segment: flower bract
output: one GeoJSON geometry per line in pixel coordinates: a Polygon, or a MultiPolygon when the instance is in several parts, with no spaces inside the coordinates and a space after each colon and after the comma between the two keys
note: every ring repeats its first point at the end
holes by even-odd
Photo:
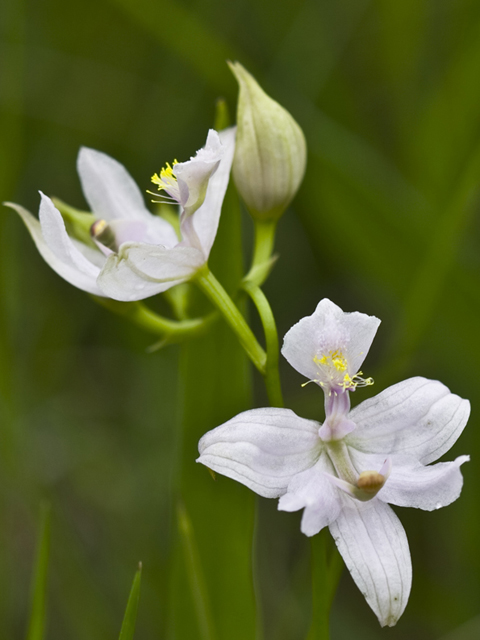
{"type": "Polygon", "coordinates": [[[314,314],[299,321],[285,336],[283,354],[298,371],[324,389],[326,416],[324,424],[302,418],[289,409],[265,408],[246,411],[204,435],[199,444],[200,462],[217,472],[239,481],[260,495],[269,498],[280,498],[278,508],[287,511],[303,510],[301,531],[309,537],[328,527],[353,578],[382,625],[394,626],[404,610],[409,596],[412,576],[411,559],[405,531],[389,504],[431,510],[446,506],[458,498],[463,482],[460,466],[470,458],[462,455],[453,461],[429,465],[448,451],[460,435],[469,417],[469,402],[452,393],[440,382],[419,377],[407,379],[350,409],[350,395],[359,386],[372,383],[358,372],[378,328],[379,320],[361,313],[346,313],[327,299],[320,302],[314,314]]]}

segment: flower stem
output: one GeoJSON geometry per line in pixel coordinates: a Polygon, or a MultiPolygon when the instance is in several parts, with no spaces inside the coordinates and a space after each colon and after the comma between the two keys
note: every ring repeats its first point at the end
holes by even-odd
{"type": "Polygon", "coordinates": [[[185,320],[172,320],[157,314],[141,302],[121,302],[107,298],[96,296],[91,297],[102,306],[126,318],[146,331],[150,333],[162,336],[165,344],[173,343],[192,338],[205,333],[217,317],[215,312],[204,317],[185,320]]]}
{"type": "Polygon", "coordinates": [[[324,528],[320,533],[311,538],[312,590],[312,620],[310,629],[306,640],[329,640],[329,625],[330,591],[328,588],[327,545],[327,532],[324,528]]]}
{"type": "Polygon", "coordinates": [[[267,359],[265,369],[265,383],[271,407],[284,407],[279,372],[279,358],[278,335],[274,316],[267,298],[259,286],[247,280],[243,282],[242,287],[248,294],[251,298],[257,309],[262,323],[265,335],[267,359]]]}
{"type": "Polygon", "coordinates": [[[277,221],[265,221],[255,220],[255,233],[254,248],[251,267],[244,279],[256,282],[259,285],[263,284],[269,273],[273,262],[272,255],[274,244],[277,221]]]}
{"type": "Polygon", "coordinates": [[[255,241],[252,265],[255,266],[269,260],[273,251],[274,243],[277,221],[265,221],[255,220],[255,241]]]}
{"type": "Polygon", "coordinates": [[[202,290],[224,317],[227,322],[236,334],[241,344],[249,357],[257,369],[265,376],[267,356],[265,352],[258,342],[244,318],[228,294],[212,273],[205,267],[199,271],[194,281],[202,290]]]}

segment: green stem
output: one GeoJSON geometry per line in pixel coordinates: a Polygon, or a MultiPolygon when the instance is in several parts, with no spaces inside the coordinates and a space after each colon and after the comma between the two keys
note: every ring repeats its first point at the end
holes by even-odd
{"type": "Polygon", "coordinates": [[[328,576],[326,538],[328,532],[324,528],[320,533],[311,538],[312,570],[312,620],[310,629],[306,640],[329,640],[329,614],[331,595],[328,585],[328,576]]]}
{"type": "Polygon", "coordinates": [[[272,257],[273,252],[276,228],[277,221],[264,221],[254,220],[255,232],[254,248],[251,267],[244,280],[250,280],[254,281],[259,285],[263,284],[269,273],[273,262],[272,257]]]}
{"type": "Polygon", "coordinates": [[[277,221],[263,221],[255,220],[255,240],[253,257],[252,262],[252,267],[265,262],[269,260],[273,252],[273,251],[277,221]]]}
{"type": "Polygon", "coordinates": [[[102,306],[126,318],[149,333],[164,336],[166,344],[180,341],[201,335],[206,331],[215,320],[218,314],[214,313],[204,317],[186,320],[172,320],[159,315],[140,302],[121,302],[107,298],[96,296],[91,296],[95,301],[102,306]]]}
{"type": "Polygon", "coordinates": [[[267,359],[265,369],[265,383],[271,407],[284,407],[279,372],[279,358],[278,335],[274,316],[267,298],[261,289],[254,283],[247,280],[243,282],[242,287],[249,295],[257,308],[263,327],[265,335],[267,359]]]}
{"type": "Polygon", "coordinates": [[[244,318],[228,294],[206,265],[203,269],[199,270],[194,281],[201,289],[219,311],[236,334],[241,344],[249,357],[257,369],[265,376],[267,358],[264,350],[259,344],[244,318]]]}

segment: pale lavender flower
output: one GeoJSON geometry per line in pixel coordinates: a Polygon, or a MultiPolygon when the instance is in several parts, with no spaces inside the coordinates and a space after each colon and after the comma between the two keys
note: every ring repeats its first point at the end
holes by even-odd
{"type": "Polygon", "coordinates": [[[235,128],[220,132],[211,130],[208,135],[206,145],[190,160],[163,171],[157,181],[158,186],[166,191],[168,200],[180,206],[180,240],[171,224],[158,216],[152,215],[146,208],[139,188],[124,167],[106,154],[85,147],[80,150],[77,167],[85,196],[97,220],[91,228],[97,249],[68,236],[61,214],[50,199],[42,193],[38,220],[20,205],[6,203],[20,214],[45,261],[61,276],[70,283],[87,292],[124,301],[133,301],[152,296],[189,279],[207,262],[217,231],[222,204],[228,183],[235,145],[235,128]]]}
{"type": "Polygon", "coordinates": [[[199,444],[199,461],[215,471],[241,482],[261,496],[280,499],[278,509],[288,511],[303,510],[301,531],[311,537],[327,525],[353,578],[382,625],[393,626],[404,611],[410,592],[412,574],[410,553],[405,531],[389,504],[432,510],[448,505],[459,497],[463,481],[459,466],[470,458],[461,455],[454,461],[427,466],[449,450],[461,433],[469,417],[470,403],[453,394],[440,382],[417,377],[400,382],[350,410],[350,394],[359,386],[372,383],[370,378],[365,379],[359,371],[379,325],[379,320],[361,313],[347,313],[325,298],[319,304],[313,315],[302,319],[286,334],[282,351],[287,360],[301,373],[322,388],[325,394],[326,419],[323,424],[299,417],[289,409],[267,408],[246,411],[204,435],[199,444]]]}

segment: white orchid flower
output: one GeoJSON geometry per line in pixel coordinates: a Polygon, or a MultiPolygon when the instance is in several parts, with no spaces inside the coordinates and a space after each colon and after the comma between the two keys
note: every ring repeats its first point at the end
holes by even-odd
{"type": "Polygon", "coordinates": [[[123,301],[134,301],[152,296],[191,278],[207,262],[217,231],[221,209],[229,178],[235,143],[235,129],[231,128],[219,133],[210,129],[205,146],[190,160],[164,169],[157,181],[158,186],[167,192],[169,201],[180,204],[180,240],[171,224],[147,211],[141,191],[124,167],[106,154],[85,147],[80,150],[77,166],[85,197],[97,219],[91,230],[97,249],[68,236],[62,216],[49,197],[42,194],[38,220],[20,205],[6,203],[20,214],[43,258],[59,275],[75,286],[90,293],[123,301]]]}
{"type": "Polygon", "coordinates": [[[432,510],[448,505],[459,497],[463,481],[459,466],[470,458],[461,455],[454,461],[427,466],[445,453],[459,437],[469,417],[470,403],[453,394],[440,382],[417,377],[396,384],[351,410],[349,395],[358,385],[367,384],[358,371],[367,353],[380,321],[360,313],[346,313],[327,299],[320,302],[314,314],[301,320],[285,336],[283,354],[298,371],[321,386],[325,393],[327,417],[324,424],[301,418],[289,409],[265,408],[247,411],[204,435],[199,444],[200,462],[217,472],[241,482],[261,496],[280,499],[278,509],[288,511],[304,510],[301,525],[302,533],[311,536],[328,527],[353,578],[382,625],[394,626],[404,610],[410,593],[412,573],[410,553],[405,531],[389,504],[432,510]]]}

